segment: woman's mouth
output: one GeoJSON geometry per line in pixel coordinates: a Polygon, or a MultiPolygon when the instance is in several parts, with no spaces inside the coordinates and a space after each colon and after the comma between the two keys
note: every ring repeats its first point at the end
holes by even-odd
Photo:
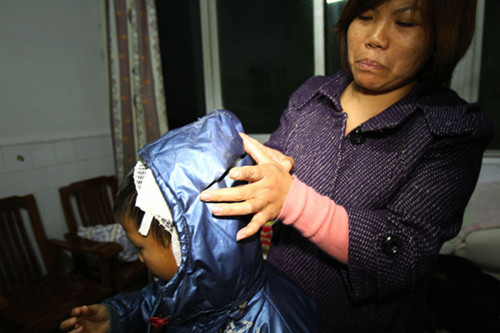
{"type": "Polygon", "coordinates": [[[360,68],[360,69],[371,70],[380,70],[385,69],[385,66],[378,62],[374,60],[366,58],[363,58],[363,59],[356,61],[356,62],[360,68]]]}

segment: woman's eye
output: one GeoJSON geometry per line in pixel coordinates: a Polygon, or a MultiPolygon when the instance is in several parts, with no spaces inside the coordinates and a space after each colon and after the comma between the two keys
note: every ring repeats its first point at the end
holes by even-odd
{"type": "Polygon", "coordinates": [[[413,22],[409,22],[397,21],[396,24],[402,27],[413,27],[415,24],[413,22]]]}
{"type": "Polygon", "coordinates": [[[365,15],[360,15],[359,14],[358,19],[362,21],[367,21],[371,20],[371,16],[365,15]]]}

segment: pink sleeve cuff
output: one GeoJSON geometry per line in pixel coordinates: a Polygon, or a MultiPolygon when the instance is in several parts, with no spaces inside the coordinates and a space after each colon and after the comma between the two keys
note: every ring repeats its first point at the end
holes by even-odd
{"type": "Polygon", "coordinates": [[[302,182],[295,176],[293,182],[278,219],[287,225],[291,225],[301,232],[303,236],[309,239],[327,253],[341,262],[347,263],[348,259],[349,227],[349,218],[347,212],[344,207],[337,204],[327,196],[323,196],[318,193],[312,188],[302,182]]]}

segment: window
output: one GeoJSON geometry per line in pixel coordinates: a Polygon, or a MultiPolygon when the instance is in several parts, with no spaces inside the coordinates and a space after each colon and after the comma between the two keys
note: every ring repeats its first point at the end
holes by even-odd
{"type": "Polygon", "coordinates": [[[313,0],[284,1],[280,0],[237,1],[227,0],[209,1],[189,0],[185,1],[165,0],[156,0],[159,34],[166,94],[168,120],[170,129],[187,124],[206,112],[222,107],[232,111],[240,118],[246,131],[250,133],[270,133],[277,128],[280,116],[287,104],[289,96],[301,83],[314,74],[313,0]]]}
{"type": "MultiPolygon", "coordinates": [[[[340,15],[345,1],[325,0],[297,0],[293,1],[275,0],[235,1],[231,0],[156,0],[167,104],[167,110],[170,128],[181,126],[216,108],[227,108],[239,116],[248,133],[271,133],[278,125],[280,116],[287,103],[289,95],[304,81],[316,73],[330,75],[340,69],[340,58],[333,28],[340,15]]],[[[498,134],[500,127],[500,100],[496,97],[500,94],[499,71],[500,47],[496,41],[500,28],[495,22],[496,14],[500,12],[500,2],[492,0],[478,0],[477,39],[467,59],[463,61],[455,73],[452,87],[465,99],[479,100],[485,113],[493,120],[498,134]]],[[[500,135],[496,134],[490,146],[489,155],[500,156],[500,135]]]]}
{"type": "Polygon", "coordinates": [[[340,17],[345,1],[327,1],[327,4],[325,12],[325,54],[325,70],[326,75],[331,75],[341,69],[340,48],[337,43],[336,37],[334,31],[334,27],[336,23],[340,17]]]}
{"type": "Polygon", "coordinates": [[[496,0],[485,0],[483,36],[479,93],[479,101],[483,110],[493,122],[495,130],[494,137],[489,148],[497,152],[489,152],[490,155],[500,156],[500,82],[498,78],[500,77],[500,66],[498,62],[500,58],[500,46],[498,42],[498,37],[500,33],[500,26],[496,21],[497,17],[500,12],[500,2],[496,0]]]}
{"type": "Polygon", "coordinates": [[[205,113],[205,103],[203,67],[199,0],[156,0],[156,4],[159,39],[167,107],[167,116],[170,130],[192,122],[205,113]]]}
{"type": "Polygon", "coordinates": [[[236,113],[241,120],[247,132],[256,133],[269,133],[275,130],[279,124],[279,117],[286,106],[291,93],[308,78],[314,74],[314,56],[312,10],[312,1],[308,0],[287,1],[273,0],[245,1],[219,0],[217,9],[219,36],[219,45],[222,97],[224,107],[236,113]]]}

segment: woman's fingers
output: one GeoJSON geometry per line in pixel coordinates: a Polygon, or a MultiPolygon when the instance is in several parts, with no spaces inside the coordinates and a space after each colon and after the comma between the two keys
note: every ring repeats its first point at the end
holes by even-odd
{"type": "Polygon", "coordinates": [[[294,159],[274,149],[268,147],[262,144],[258,141],[243,133],[240,133],[241,138],[242,138],[245,150],[258,164],[260,164],[273,161],[279,164],[288,172],[290,172],[294,165],[294,159]]]}
{"type": "Polygon", "coordinates": [[[263,163],[269,161],[270,157],[266,154],[264,150],[265,146],[253,138],[243,133],[240,133],[240,137],[242,138],[245,151],[254,159],[257,164],[263,163]]]}
{"type": "MultiPolygon", "coordinates": [[[[249,185],[236,186],[236,187],[212,190],[206,190],[200,193],[200,199],[209,202],[222,202],[226,201],[235,202],[243,201],[255,196],[255,186],[249,185]]],[[[264,171],[258,166],[247,166],[243,167],[235,167],[230,170],[229,175],[232,179],[246,181],[250,183],[253,183],[260,180],[264,177],[264,171]]]]}
{"type": "Polygon", "coordinates": [[[219,204],[215,204],[211,207],[211,211],[213,215],[218,216],[238,216],[247,215],[251,214],[255,212],[255,206],[252,205],[251,200],[245,200],[247,201],[237,203],[219,204]]]}
{"type": "Polygon", "coordinates": [[[204,190],[200,195],[200,200],[207,202],[216,202],[231,201],[233,202],[242,201],[242,199],[237,199],[241,197],[240,190],[236,187],[232,188],[228,188],[212,190],[204,190]],[[231,200],[228,199],[231,198],[231,200]]]}
{"type": "Polygon", "coordinates": [[[293,168],[294,160],[276,150],[266,147],[253,138],[241,133],[245,150],[257,163],[257,165],[232,168],[228,176],[235,180],[249,182],[247,184],[230,188],[203,191],[200,195],[201,200],[214,203],[211,207],[212,213],[217,216],[233,216],[254,214],[250,222],[237,233],[237,240],[246,238],[257,233],[264,224],[278,217],[292,183],[293,179],[289,172],[293,168]]]}
{"type": "Polygon", "coordinates": [[[258,213],[259,214],[255,214],[251,221],[243,228],[239,230],[236,236],[237,241],[250,237],[259,232],[259,231],[265,223],[273,219],[268,218],[266,214],[262,214],[258,213]]]}
{"type": "Polygon", "coordinates": [[[254,234],[267,222],[276,218],[280,212],[289,190],[293,181],[292,176],[281,167],[273,163],[269,163],[257,166],[236,168],[230,171],[230,176],[240,180],[248,180],[249,184],[229,188],[213,190],[207,190],[201,193],[200,199],[204,201],[216,203],[211,206],[211,210],[214,215],[221,216],[232,216],[254,214],[251,222],[239,233],[238,237],[242,239],[254,234]]]}
{"type": "Polygon", "coordinates": [[[295,162],[293,158],[285,155],[278,151],[274,150],[272,155],[273,159],[283,167],[287,172],[291,172],[294,166],[295,162]]]}
{"type": "Polygon", "coordinates": [[[246,181],[250,182],[250,183],[258,181],[265,177],[265,170],[261,167],[257,165],[250,166],[236,167],[232,168],[229,173],[229,177],[235,180],[239,180],[246,181]]]}
{"type": "Polygon", "coordinates": [[[221,216],[229,216],[246,215],[251,214],[263,208],[264,202],[258,198],[258,194],[254,191],[258,190],[258,186],[252,186],[253,184],[240,186],[215,190],[206,190],[200,194],[200,199],[207,202],[231,202],[229,203],[224,203],[214,204],[211,206],[211,210],[214,215],[221,216]]]}

